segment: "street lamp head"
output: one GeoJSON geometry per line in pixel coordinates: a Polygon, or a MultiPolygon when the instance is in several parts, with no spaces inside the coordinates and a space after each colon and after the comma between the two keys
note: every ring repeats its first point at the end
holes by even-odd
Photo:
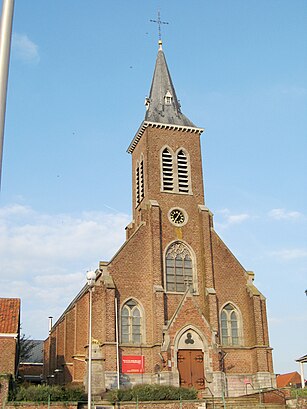
{"type": "Polygon", "coordinates": [[[93,288],[95,284],[96,277],[96,273],[93,271],[88,271],[86,275],[87,283],[90,288],[93,288]]]}

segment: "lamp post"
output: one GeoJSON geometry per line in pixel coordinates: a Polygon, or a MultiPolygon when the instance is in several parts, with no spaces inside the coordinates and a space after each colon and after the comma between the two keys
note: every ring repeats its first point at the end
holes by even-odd
{"type": "Polygon", "coordinates": [[[89,345],[88,354],[88,409],[92,408],[91,407],[92,389],[92,291],[95,284],[96,275],[94,271],[88,271],[86,275],[87,282],[89,289],[89,324],[88,341],[89,345]]]}
{"type": "Polygon", "coordinates": [[[14,0],[3,0],[2,5],[2,11],[0,29],[0,187],[1,185],[2,163],[3,150],[4,130],[5,119],[6,101],[7,93],[8,73],[9,69],[10,49],[11,39],[12,25],[14,6],[14,0]]]}

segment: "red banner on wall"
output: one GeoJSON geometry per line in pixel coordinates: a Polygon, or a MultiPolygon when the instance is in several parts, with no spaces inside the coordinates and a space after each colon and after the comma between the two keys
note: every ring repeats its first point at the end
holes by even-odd
{"type": "Polygon", "coordinates": [[[127,356],[122,356],[122,373],[144,373],[144,356],[134,356],[131,355],[127,356]]]}

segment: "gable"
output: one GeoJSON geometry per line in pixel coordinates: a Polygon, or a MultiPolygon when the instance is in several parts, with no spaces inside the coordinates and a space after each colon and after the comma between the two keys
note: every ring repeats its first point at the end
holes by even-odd
{"type": "Polygon", "coordinates": [[[213,333],[209,324],[194,300],[193,297],[188,290],[184,295],[168,325],[168,330],[171,336],[175,336],[178,331],[190,325],[198,328],[203,332],[206,337],[207,341],[211,343],[213,333]]]}

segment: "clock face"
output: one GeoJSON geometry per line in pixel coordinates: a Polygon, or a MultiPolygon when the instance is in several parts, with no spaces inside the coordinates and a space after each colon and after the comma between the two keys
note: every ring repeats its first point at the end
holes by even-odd
{"type": "Polygon", "coordinates": [[[173,209],[170,213],[170,218],[173,223],[177,225],[180,225],[184,223],[185,219],[185,217],[182,211],[178,209],[173,209]]]}

